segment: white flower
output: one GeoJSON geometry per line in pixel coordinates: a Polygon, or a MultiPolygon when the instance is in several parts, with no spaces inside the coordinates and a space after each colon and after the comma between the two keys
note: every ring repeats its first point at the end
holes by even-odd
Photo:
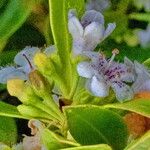
{"type": "Polygon", "coordinates": [[[136,79],[132,86],[133,89],[135,94],[139,92],[146,91],[150,91],[150,74],[147,68],[143,67],[145,66],[141,64],[136,61],[134,63],[135,65],[136,79]]]}
{"type": "Polygon", "coordinates": [[[110,0],[88,0],[86,5],[86,9],[89,10],[95,10],[101,12],[102,12],[108,8],[110,7],[110,0]]]}
{"type": "MultiPolygon", "coordinates": [[[[4,83],[3,84],[7,83],[7,80],[17,78],[19,78],[23,80],[28,80],[28,75],[31,71],[31,70],[35,69],[34,63],[33,62],[33,58],[36,53],[42,51],[37,47],[26,47],[16,55],[14,59],[15,66],[10,66],[2,67],[0,70],[0,83],[4,83]]],[[[54,50],[56,48],[53,46],[49,46],[51,47],[47,47],[44,52],[46,55],[50,55],[54,50]]]]}
{"type": "Polygon", "coordinates": [[[89,62],[82,62],[78,64],[77,69],[78,72],[80,76],[87,78],[88,78],[87,87],[91,92],[94,95],[100,97],[105,97],[109,95],[109,88],[111,87],[114,91],[116,94],[116,98],[121,102],[125,100],[129,100],[133,98],[133,93],[132,88],[125,83],[126,82],[133,82],[134,80],[133,68],[132,63],[129,59],[125,58],[124,63],[118,63],[113,61],[115,54],[116,56],[117,51],[115,49],[111,58],[110,60],[106,59],[103,55],[96,52],[88,52],[84,53],[87,57],[91,58],[91,61],[89,62]]]}
{"type": "Polygon", "coordinates": [[[91,51],[95,49],[97,45],[110,35],[115,28],[116,27],[115,23],[109,23],[107,28],[105,31],[104,22],[104,18],[102,14],[101,13],[94,10],[90,10],[85,12],[85,13],[81,19],[81,22],[76,16],[76,14],[74,10],[70,10],[69,13],[68,27],[73,39],[73,50],[75,55],[82,54],[83,51],[91,51]]]}
{"type": "Polygon", "coordinates": [[[148,25],[146,30],[142,30],[138,32],[138,36],[140,44],[142,47],[146,47],[150,46],[150,24],[148,25]]]}

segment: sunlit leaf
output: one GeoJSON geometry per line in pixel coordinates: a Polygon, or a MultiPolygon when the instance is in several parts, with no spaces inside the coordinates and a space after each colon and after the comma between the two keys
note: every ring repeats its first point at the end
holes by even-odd
{"type": "Polygon", "coordinates": [[[149,118],[150,118],[150,100],[140,99],[138,100],[133,100],[128,102],[122,103],[118,103],[110,104],[103,106],[106,108],[110,108],[119,109],[126,110],[140,114],[149,118]]]}
{"type": "Polygon", "coordinates": [[[123,149],[126,145],[127,139],[127,128],[122,118],[117,114],[111,111],[102,108],[97,106],[87,105],[80,105],[82,106],[66,107],[64,110],[66,114],[69,130],[71,134],[76,141],[82,145],[89,145],[100,144],[104,143],[110,145],[113,149],[118,150],[119,150],[123,149]]]}

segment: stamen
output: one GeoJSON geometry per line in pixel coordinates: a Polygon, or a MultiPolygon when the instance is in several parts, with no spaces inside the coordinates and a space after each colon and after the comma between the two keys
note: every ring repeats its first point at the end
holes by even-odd
{"type": "Polygon", "coordinates": [[[104,60],[106,58],[106,54],[105,56],[104,52],[100,51],[100,55],[104,60]]]}
{"type": "Polygon", "coordinates": [[[117,54],[119,54],[119,50],[118,49],[114,49],[112,52],[113,55],[112,56],[110,59],[109,63],[108,64],[109,67],[110,65],[114,59],[117,54]]]}
{"type": "Polygon", "coordinates": [[[30,61],[24,53],[23,55],[27,61],[31,69],[32,71],[33,69],[33,67],[30,61]]]}

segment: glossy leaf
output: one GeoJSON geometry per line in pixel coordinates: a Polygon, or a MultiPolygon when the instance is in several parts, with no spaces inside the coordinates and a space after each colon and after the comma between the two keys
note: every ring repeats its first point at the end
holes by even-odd
{"type": "Polygon", "coordinates": [[[102,109],[101,107],[89,105],[83,105],[81,106],[67,107],[64,109],[67,119],[69,129],[71,134],[76,141],[83,145],[91,145],[104,143],[110,145],[112,148],[116,150],[120,150],[124,148],[126,144],[127,140],[127,128],[121,117],[115,113],[111,111],[106,109],[102,109]]]}
{"type": "Polygon", "coordinates": [[[41,132],[41,138],[42,142],[44,145],[48,150],[52,149],[55,150],[59,150],[61,148],[76,146],[79,146],[79,144],[64,140],[63,138],[58,135],[57,135],[49,130],[47,129],[43,129],[41,132]]]}
{"type": "Polygon", "coordinates": [[[15,144],[17,141],[17,127],[14,119],[13,118],[5,117],[0,116],[0,142],[4,143],[8,145],[15,144]]]}
{"type": "Polygon", "coordinates": [[[148,131],[145,135],[138,139],[134,141],[125,148],[124,150],[149,150],[150,146],[150,131],[148,131]]]}
{"type": "Polygon", "coordinates": [[[150,118],[150,100],[142,99],[138,99],[140,100],[133,100],[128,102],[122,103],[109,104],[104,106],[106,108],[110,108],[119,109],[126,110],[137,113],[138,114],[140,114],[149,118],[150,118]]]}

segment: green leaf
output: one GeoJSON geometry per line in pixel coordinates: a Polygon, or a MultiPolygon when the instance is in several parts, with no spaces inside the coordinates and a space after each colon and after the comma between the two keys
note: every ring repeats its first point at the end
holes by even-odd
{"type": "Polygon", "coordinates": [[[98,144],[100,145],[94,145],[90,146],[92,145],[85,146],[81,146],[73,148],[69,148],[61,149],[62,150],[112,150],[111,147],[107,146],[109,145],[102,144],[98,144]]]}
{"type": "Polygon", "coordinates": [[[16,124],[14,120],[14,119],[6,117],[1,117],[0,115],[0,142],[4,143],[8,145],[16,144],[17,140],[17,129],[16,124]]]}
{"type": "Polygon", "coordinates": [[[15,106],[2,102],[0,102],[0,116],[12,117],[19,118],[28,119],[28,118],[21,115],[15,106]]]}
{"type": "Polygon", "coordinates": [[[100,144],[102,143],[110,145],[113,149],[117,150],[121,150],[122,149],[126,146],[127,138],[127,128],[121,117],[117,114],[109,110],[103,109],[101,107],[89,105],[83,105],[81,106],[67,107],[64,109],[67,119],[69,129],[71,134],[76,141],[83,145],[89,145],[100,144]]]}
{"type": "Polygon", "coordinates": [[[19,105],[17,108],[20,113],[22,116],[26,116],[28,118],[36,118],[42,120],[42,119],[45,120],[53,120],[54,118],[49,115],[49,114],[45,112],[40,109],[30,105],[25,105],[21,104],[23,105],[19,105]]]}
{"type": "Polygon", "coordinates": [[[0,66],[5,66],[5,65],[13,63],[13,60],[15,56],[17,53],[17,51],[12,50],[10,51],[5,51],[2,53],[0,53],[0,66]]]}
{"type": "Polygon", "coordinates": [[[34,4],[34,0],[31,0],[27,2],[24,0],[10,0],[7,5],[5,9],[1,15],[0,16],[0,44],[1,42],[0,50],[2,50],[6,43],[9,37],[24,23],[26,19],[29,15],[32,9],[32,7],[34,4]]]}
{"type": "Polygon", "coordinates": [[[43,129],[41,132],[41,138],[42,142],[47,149],[49,150],[53,149],[51,150],[57,150],[61,148],[63,148],[75,146],[79,146],[79,144],[71,142],[71,141],[64,140],[63,138],[56,134],[52,132],[48,129],[43,129]]]}
{"type": "Polygon", "coordinates": [[[134,19],[140,21],[145,21],[150,22],[150,13],[133,13],[129,15],[129,16],[130,19],[134,19]]]}
{"type": "Polygon", "coordinates": [[[72,77],[73,71],[74,67],[72,67],[70,58],[71,44],[71,37],[69,36],[68,29],[68,10],[71,8],[76,8],[79,13],[83,12],[84,6],[84,0],[75,0],[77,1],[71,0],[49,0],[49,2],[50,8],[49,6],[50,12],[50,21],[54,42],[58,51],[59,59],[60,57],[61,67],[61,71],[58,73],[62,73],[63,71],[63,74],[61,74],[62,79],[63,79],[66,86],[66,88],[62,91],[64,95],[63,96],[67,98],[69,98],[69,96],[68,96],[70,92],[72,87],[72,83],[76,81],[72,77]]]}
{"type": "Polygon", "coordinates": [[[119,109],[131,111],[144,116],[150,118],[150,100],[143,99],[139,99],[137,100],[133,100],[128,102],[120,103],[110,104],[103,106],[106,108],[110,108],[119,109]]]}
{"type": "Polygon", "coordinates": [[[150,146],[150,131],[148,131],[145,135],[138,139],[134,141],[125,148],[124,150],[149,150],[150,146]]]}
{"type": "Polygon", "coordinates": [[[150,58],[147,59],[142,63],[149,68],[150,68],[150,58]]]}

